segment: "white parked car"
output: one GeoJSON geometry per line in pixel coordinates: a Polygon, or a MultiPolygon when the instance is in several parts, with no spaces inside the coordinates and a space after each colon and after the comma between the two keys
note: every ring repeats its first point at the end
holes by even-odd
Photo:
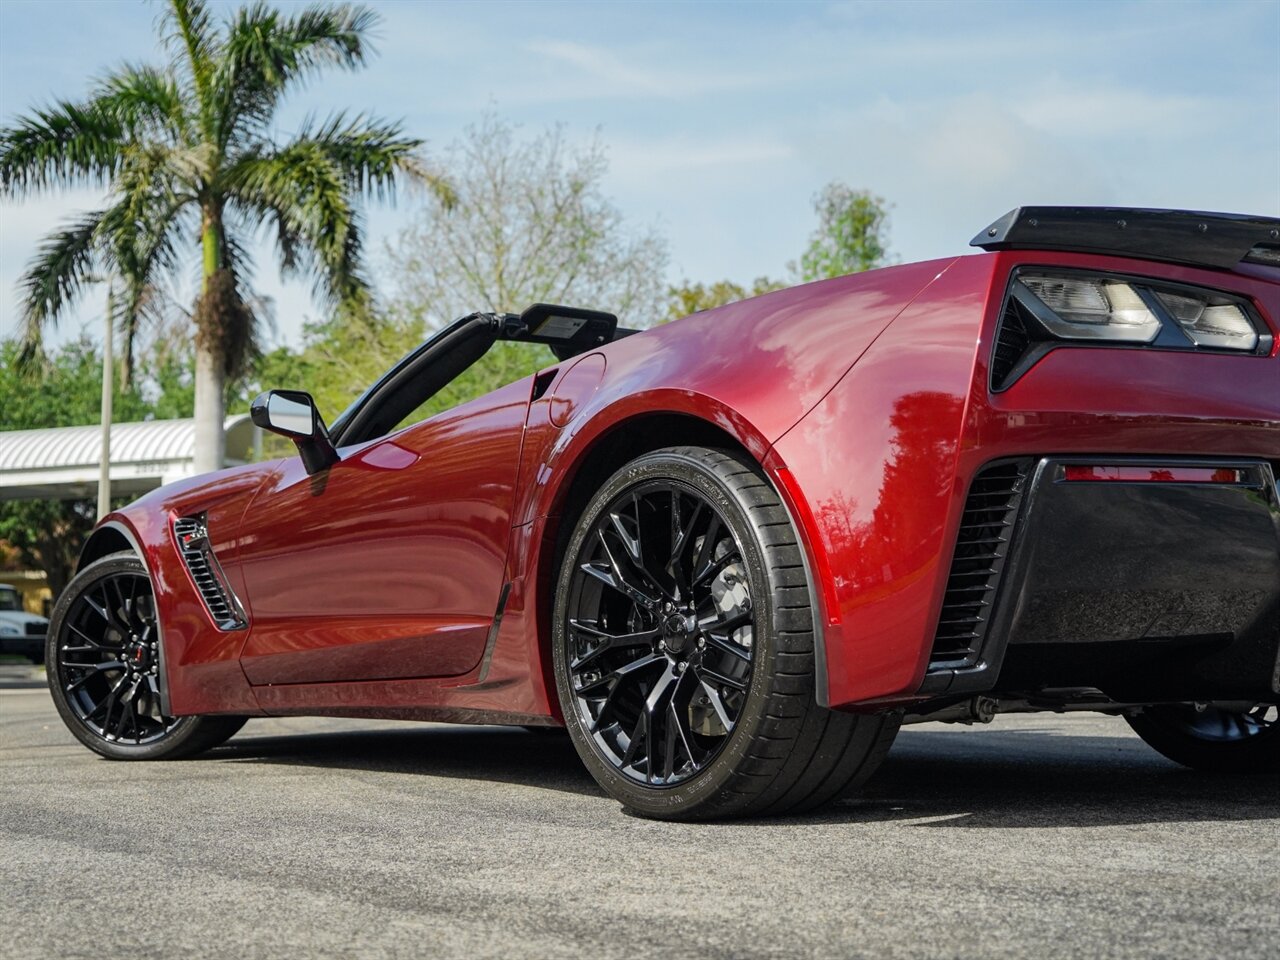
{"type": "Polygon", "coordinates": [[[6,584],[0,584],[0,654],[15,654],[27,657],[35,663],[44,663],[45,643],[49,620],[43,617],[26,612],[23,608],[21,596],[15,588],[6,584]]]}

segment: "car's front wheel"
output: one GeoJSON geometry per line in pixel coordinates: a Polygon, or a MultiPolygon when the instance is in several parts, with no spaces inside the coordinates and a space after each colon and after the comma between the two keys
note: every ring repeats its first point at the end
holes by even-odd
{"type": "Polygon", "coordinates": [[[1155,705],[1127,716],[1128,723],[1146,743],[1168,758],[1185,766],[1204,771],[1222,773],[1280,773],[1280,704],[1256,704],[1244,709],[1233,710],[1211,705],[1155,705]]]}
{"type": "Polygon", "coordinates": [[[56,708],[70,731],[91,750],[111,759],[158,759],[190,756],[224,742],[245,724],[246,717],[174,717],[164,714],[160,694],[159,666],[160,640],[151,582],[140,560],[132,552],[121,552],[99,559],[79,572],[60,597],[50,622],[45,655],[49,686],[56,708]]]}
{"type": "Polygon", "coordinates": [[[888,750],[898,727],[897,715],[853,715],[828,710],[817,704],[813,612],[802,553],[786,509],[757,465],[728,452],[694,447],[664,449],[638,457],[607,481],[586,506],[567,544],[557,590],[553,642],[555,675],[563,713],[576,749],[598,782],[629,809],[649,816],[676,819],[772,814],[815,807],[838,797],[867,778],[888,750]]]}

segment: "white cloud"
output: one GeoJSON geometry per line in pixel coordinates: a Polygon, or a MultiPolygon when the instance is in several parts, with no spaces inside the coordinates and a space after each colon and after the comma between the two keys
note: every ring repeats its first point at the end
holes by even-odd
{"type": "Polygon", "coordinates": [[[1065,139],[1086,141],[1142,138],[1172,141],[1203,137],[1214,129],[1239,123],[1252,113],[1252,106],[1229,98],[1145,91],[1133,89],[1075,86],[1060,80],[1013,96],[1010,109],[1022,122],[1065,139]]]}
{"type": "Polygon", "coordinates": [[[675,172],[713,171],[718,175],[724,174],[729,167],[754,167],[791,158],[794,152],[792,146],[784,142],[760,139],[704,139],[683,136],[637,140],[632,138],[614,138],[607,143],[611,174],[618,180],[651,180],[654,176],[675,172]]]}
{"type": "Polygon", "coordinates": [[[610,47],[563,40],[533,40],[524,45],[525,50],[542,58],[550,68],[537,85],[526,84],[520,97],[546,99],[590,99],[608,97],[646,97],[679,98],[717,92],[749,89],[767,83],[769,79],[759,72],[715,68],[709,60],[701,69],[693,69],[674,55],[676,51],[664,45],[652,47],[648,58],[656,62],[645,65],[638,64],[639,54],[618,46],[610,47]]]}

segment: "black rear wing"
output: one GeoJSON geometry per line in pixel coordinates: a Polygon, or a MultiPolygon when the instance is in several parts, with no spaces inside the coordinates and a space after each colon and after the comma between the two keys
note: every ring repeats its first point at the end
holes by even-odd
{"type": "Polygon", "coordinates": [[[989,250],[1029,249],[1069,251],[1124,256],[1231,270],[1244,262],[1280,267],[1280,219],[1259,216],[1174,210],[1103,207],[1043,207],[1017,207],[993,223],[972,240],[970,245],[989,250]]]}

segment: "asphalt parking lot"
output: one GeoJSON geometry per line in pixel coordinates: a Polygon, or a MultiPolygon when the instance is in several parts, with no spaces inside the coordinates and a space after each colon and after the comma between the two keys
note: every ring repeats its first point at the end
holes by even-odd
{"type": "Polygon", "coordinates": [[[75,743],[28,672],[0,667],[0,957],[339,957],[1264,957],[1280,948],[1280,778],[1211,779],[1183,771],[1149,751],[1120,720],[1093,716],[999,718],[986,729],[920,726],[904,730],[887,763],[862,798],[802,819],[691,826],[655,823],[628,816],[594,787],[566,740],[513,729],[306,719],[254,720],[228,745],[196,761],[138,764],[102,761],[75,743]]]}

